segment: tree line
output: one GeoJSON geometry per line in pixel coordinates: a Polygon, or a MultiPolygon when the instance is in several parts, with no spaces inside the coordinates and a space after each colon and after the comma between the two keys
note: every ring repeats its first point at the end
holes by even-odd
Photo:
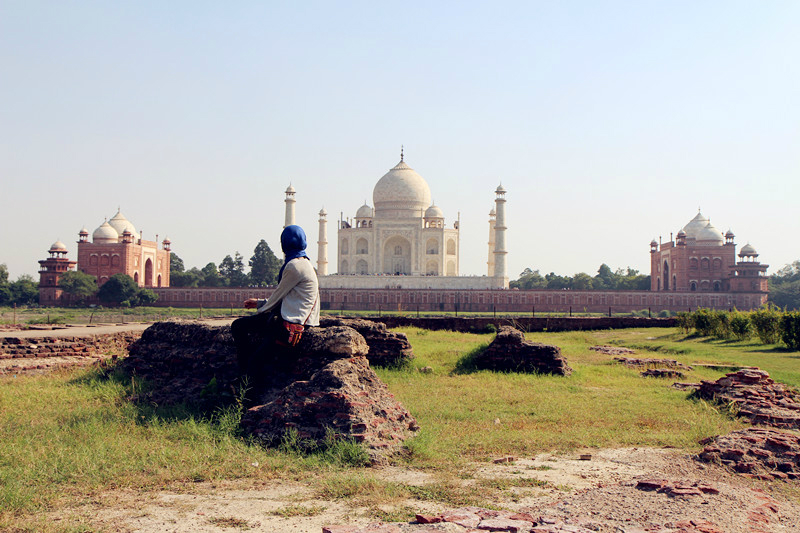
{"type": "Polygon", "coordinates": [[[625,269],[619,268],[614,271],[604,262],[599,268],[595,277],[585,273],[578,273],[573,276],[562,276],[552,272],[542,276],[539,270],[534,270],[527,268],[520,274],[519,278],[509,282],[510,288],[527,289],[586,290],[650,290],[650,276],[642,274],[637,270],[629,268],[625,269]]]}
{"type": "Polygon", "coordinates": [[[170,255],[170,285],[177,287],[265,287],[277,284],[277,277],[283,262],[273,252],[266,241],[262,239],[256,246],[252,255],[247,264],[249,271],[246,270],[243,256],[237,250],[233,256],[226,255],[218,265],[213,262],[209,262],[201,269],[194,267],[187,270],[182,259],[172,251],[170,255]]]}
{"type": "Polygon", "coordinates": [[[15,304],[19,306],[27,306],[37,304],[39,299],[38,284],[33,277],[27,274],[20,275],[16,281],[10,282],[8,269],[6,264],[0,264],[0,305],[10,306],[15,304]]]}

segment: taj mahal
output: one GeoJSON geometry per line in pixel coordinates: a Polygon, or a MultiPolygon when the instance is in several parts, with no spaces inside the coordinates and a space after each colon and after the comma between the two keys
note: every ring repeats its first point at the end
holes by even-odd
{"type": "MultiPolygon", "coordinates": [[[[432,202],[431,190],[424,178],[406,163],[401,149],[401,160],[377,181],[372,193],[373,207],[366,203],[357,210],[354,218],[342,218],[338,221],[336,274],[328,274],[328,260],[327,213],[323,208],[319,213],[319,230],[317,270],[321,288],[386,288],[475,289],[508,288],[505,242],[505,189],[500,185],[495,191],[495,206],[490,212],[488,244],[487,276],[459,276],[460,235],[458,218],[448,227],[443,211],[432,202]]],[[[295,224],[295,190],[290,184],[285,193],[285,225],[295,224]]]]}

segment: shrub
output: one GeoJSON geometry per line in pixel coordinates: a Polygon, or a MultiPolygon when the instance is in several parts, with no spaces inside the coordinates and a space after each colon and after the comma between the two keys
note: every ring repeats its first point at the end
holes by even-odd
{"type": "Polygon", "coordinates": [[[693,313],[693,324],[697,333],[702,336],[714,336],[718,328],[719,318],[715,312],[709,309],[701,308],[693,313]]]}
{"type": "Polygon", "coordinates": [[[682,311],[677,313],[677,320],[676,320],[678,328],[684,333],[688,334],[693,326],[693,317],[692,313],[682,311]]]}
{"type": "Polygon", "coordinates": [[[790,350],[796,351],[800,350],[800,311],[790,311],[783,314],[780,321],[781,337],[783,341],[790,350]]]}
{"type": "Polygon", "coordinates": [[[753,335],[753,328],[749,318],[746,314],[742,313],[735,309],[729,316],[729,324],[732,337],[738,340],[747,340],[753,335]]]}
{"type": "Polygon", "coordinates": [[[716,338],[723,339],[732,339],[732,334],[730,322],[732,314],[726,311],[716,310],[714,313],[716,320],[715,326],[713,334],[716,338]]]}
{"type": "Polygon", "coordinates": [[[774,309],[768,307],[764,307],[756,311],[751,312],[749,317],[756,334],[762,343],[767,344],[775,344],[780,340],[781,334],[781,313],[774,309]]]}

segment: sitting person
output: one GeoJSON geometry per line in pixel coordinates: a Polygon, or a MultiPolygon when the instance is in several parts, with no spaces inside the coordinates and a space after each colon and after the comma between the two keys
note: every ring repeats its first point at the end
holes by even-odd
{"type": "Polygon", "coordinates": [[[305,232],[297,224],[285,227],[281,235],[281,244],[285,259],[278,276],[278,285],[268,300],[251,298],[244,301],[244,307],[249,309],[256,308],[258,313],[237,319],[230,326],[236,347],[240,370],[256,382],[262,382],[265,377],[265,363],[271,362],[279,366],[278,370],[285,370],[285,365],[290,363],[291,353],[284,347],[291,346],[290,331],[302,333],[304,326],[319,326],[320,305],[317,275],[305,251],[307,245],[305,232]]]}

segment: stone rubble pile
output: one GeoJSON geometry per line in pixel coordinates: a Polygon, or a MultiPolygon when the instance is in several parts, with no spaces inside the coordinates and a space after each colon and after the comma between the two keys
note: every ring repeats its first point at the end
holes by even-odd
{"type": "Polygon", "coordinates": [[[592,346],[588,349],[602,353],[608,355],[627,355],[634,354],[637,352],[632,349],[622,347],[603,345],[599,345],[597,346],[592,346]]]}
{"type": "Polygon", "coordinates": [[[634,368],[665,369],[674,369],[691,370],[691,367],[672,359],[646,358],[615,357],[614,361],[618,362],[626,366],[634,368]]]}
{"type": "Polygon", "coordinates": [[[509,326],[502,326],[494,339],[487,349],[474,357],[474,362],[477,368],[490,370],[535,373],[547,373],[568,376],[573,372],[566,360],[561,354],[560,347],[527,341],[521,331],[509,326]]]}
{"type": "Polygon", "coordinates": [[[797,391],[782,384],[775,383],[765,371],[753,367],[730,373],[715,381],[703,380],[695,393],[700,397],[734,407],[738,416],[746,418],[753,424],[759,424],[779,428],[800,429],[800,403],[797,391]]]}
{"type": "Polygon", "coordinates": [[[672,482],[661,479],[648,479],[638,481],[635,488],[645,491],[653,491],[665,494],[672,497],[684,497],[701,496],[704,494],[719,494],[720,490],[711,485],[698,482],[672,482]]]}
{"type": "Polygon", "coordinates": [[[677,370],[671,369],[652,368],[644,371],[640,373],[641,376],[646,377],[669,378],[684,378],[684,373],[677,370]]]}
{"type": "Polygon", "coordinates": [[[735,431],[728,434],[705,439],[700,443],[705,445],[703,451],[698,455],[698,459],[705,462],[724,465],[745,476],[765,480],[784,479],[800,479],[800,434],[793,432],[767,428],[748,428],[735,431]]]}
{"type": "Polygon", "coordinates": [[[242,384],[233,340],[228,326],[216,327],[182,322],[164,322],[155,324],[143,332],[141,338],[129,347],[130,356],[121,362],[124,370],[147,381],[149,388],[136,399],[159,404],[185,402],[202,405],[210,399],[231,401],[242,387],[249,386],[248,403],[253,406],[242,416],[242,428],[267,443],[279,441],[287,431],[295,430],[299,438],[320,441],[332,430],[340,437],[353,439],[367,446],[374,461],[383,453],[392,452],[418,429],[415,419],[394,398],[370,367],[366,356],[370,349],[363,336],[350,327],[308,328],[296,348],[276,348],[264,356],[275,358],[266,362],[270,373],[256,384],[242,384]]]}
{"type": "Polygon", "coordinates": [[[110,334],[101,334],[81,337],[71,336],[37,337],[0,337],[0,374],[13,374],[52,369],[59,367],[84,366],[96,363],[123,354],[127,346],[139,336],[139,332],[121,332],[110,334]]]}
{"type": "Polygon", "coordinates": [[[404,333],[394,332],[388,330],[385,324],[362,319],[351,318],[331,317],[324,316],[320,318],[320,326],[324,328],[335,326],[347,326],[354,329],[363,336],[370,348],[367,356],[372,366],[393,367],[399,367],[414,359],[412,347],[404,333]]]}

